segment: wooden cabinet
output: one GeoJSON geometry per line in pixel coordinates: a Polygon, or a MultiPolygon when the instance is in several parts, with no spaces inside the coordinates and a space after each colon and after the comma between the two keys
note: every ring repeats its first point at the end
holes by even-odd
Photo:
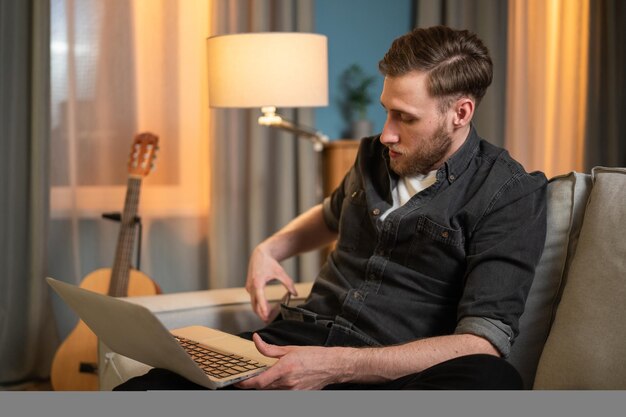
{"type": "Polygon", "coordinates": [[[360,140],[345,139],[330,141],[325,147],[323,153],[323,186],[324,196],[328,196],[341,182],[344,176],[353,165],[355,160],[360,142],[360,140]]]}
{"type": "MultiPolygon", "coordinates": [[[[324,196],[330,195],[338,185],[339,186],[345,175],[355,162],[360,140],[344,139],[332,141],[325,146],[323,153],[323,188],[324,196]]],[[[333,250],[335,243],[331,244],[322,250],[322,259],[326,259],[329,253],[333,250]]]]}

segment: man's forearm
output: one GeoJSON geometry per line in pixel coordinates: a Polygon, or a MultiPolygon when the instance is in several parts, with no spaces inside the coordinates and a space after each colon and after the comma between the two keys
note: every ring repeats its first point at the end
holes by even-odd
{"type": "Polygon", "coordinates": [[[281,261],[295,255],[315,249],[323,245],[331,243],[337,237],[337,233],[329,229],[323,218],[322,210],[322,205],[320,204],[313,207],[293,220],[280,230],[260,244],[258,248],[267,252],[276,260],[281,261]]]}
{"type": "Polygon", "coordinates": [[[415,374],[444,361],[465,355],[482,353],[499,356],[498,351],[484,338],[469,334],[454,334],[456,335],[443,336],[423,339],[401,345],[378,348],[337,348],[335,365],[338,370],[338,382],[380,383],[397,379],[406,375],[415,374]]]}

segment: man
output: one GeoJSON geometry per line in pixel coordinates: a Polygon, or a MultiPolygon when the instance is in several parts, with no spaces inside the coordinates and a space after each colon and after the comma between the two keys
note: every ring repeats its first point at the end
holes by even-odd
{"type": "MultiPolygon", "coordinates": [[[[443,27],[415,30],[395,40],[378,67],[386,78],[380,100],[388,115],[380,137],[363,138],[355,165],[330,197],[300,216],[256,247],[250,259],[246,288],[250,294],[254,311],[267,322],[271,314],[263,289],[271,280],[278,280],[294,295],[294,283],[278,262],[338,239],[337,245],[320,272],[307,301],[298,307],[283,307],[281,316],[251,336],[262,354],[280,359],[275,365],[259,375],[238,384],[238,388],[275,389],[522,389],[518,373],[504,360],[518,331],[518,323],[545,240],[545,207],[546,179],[542,173],[529,174],[504,151],[479,138],[470,121],[492,78],[492,62],[484,45],[474,34],[443,27]]],[[[173,386],[189,388],[182,380],[173,386]]],[[[161,377],[173,382],[172,374],[161,377]]]]}

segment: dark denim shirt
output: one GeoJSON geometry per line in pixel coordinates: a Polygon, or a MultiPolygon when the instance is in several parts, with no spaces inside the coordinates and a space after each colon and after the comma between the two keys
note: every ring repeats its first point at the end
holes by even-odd
{"type": "Polygon", "coordinates": [[[378,217],[392,206],[391,190],[398,177],[390,170],[387,148],[375,137],[363,139],[354,165],[338,188],[324,202],[324,218],[330,228],[339,232],[336,248],[329,256],[314,284],[311,294],[301,308],[323,322],[338,325],[361,338],[366,345],[391,345],[428,337],[458,333],[471,333],[487,338],[506,358],[518,330],[518,324],[544,244],[546,229],[546,177],[539,172],[529,174],[505,151],[481,139],[473,127],[463,146],[437,170],[435,184],[414,196],[404,205],[393,211],[381,222],[378,217]]]}

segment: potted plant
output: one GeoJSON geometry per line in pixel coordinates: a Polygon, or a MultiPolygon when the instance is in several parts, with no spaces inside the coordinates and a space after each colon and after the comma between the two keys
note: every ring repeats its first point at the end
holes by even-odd
{"type": "Polygon", "coordinates": [[[372,102],[371,88],[376,79],[375,76],[368,76],[358,64],[352,64],[340,75],[340,86],[341,96],[339,103],[343,117],[349,127],[347,133],[351,138],[359,139],[372,134],[372,122],[368,119],[367,112],[367,108],[372,102]]]}

